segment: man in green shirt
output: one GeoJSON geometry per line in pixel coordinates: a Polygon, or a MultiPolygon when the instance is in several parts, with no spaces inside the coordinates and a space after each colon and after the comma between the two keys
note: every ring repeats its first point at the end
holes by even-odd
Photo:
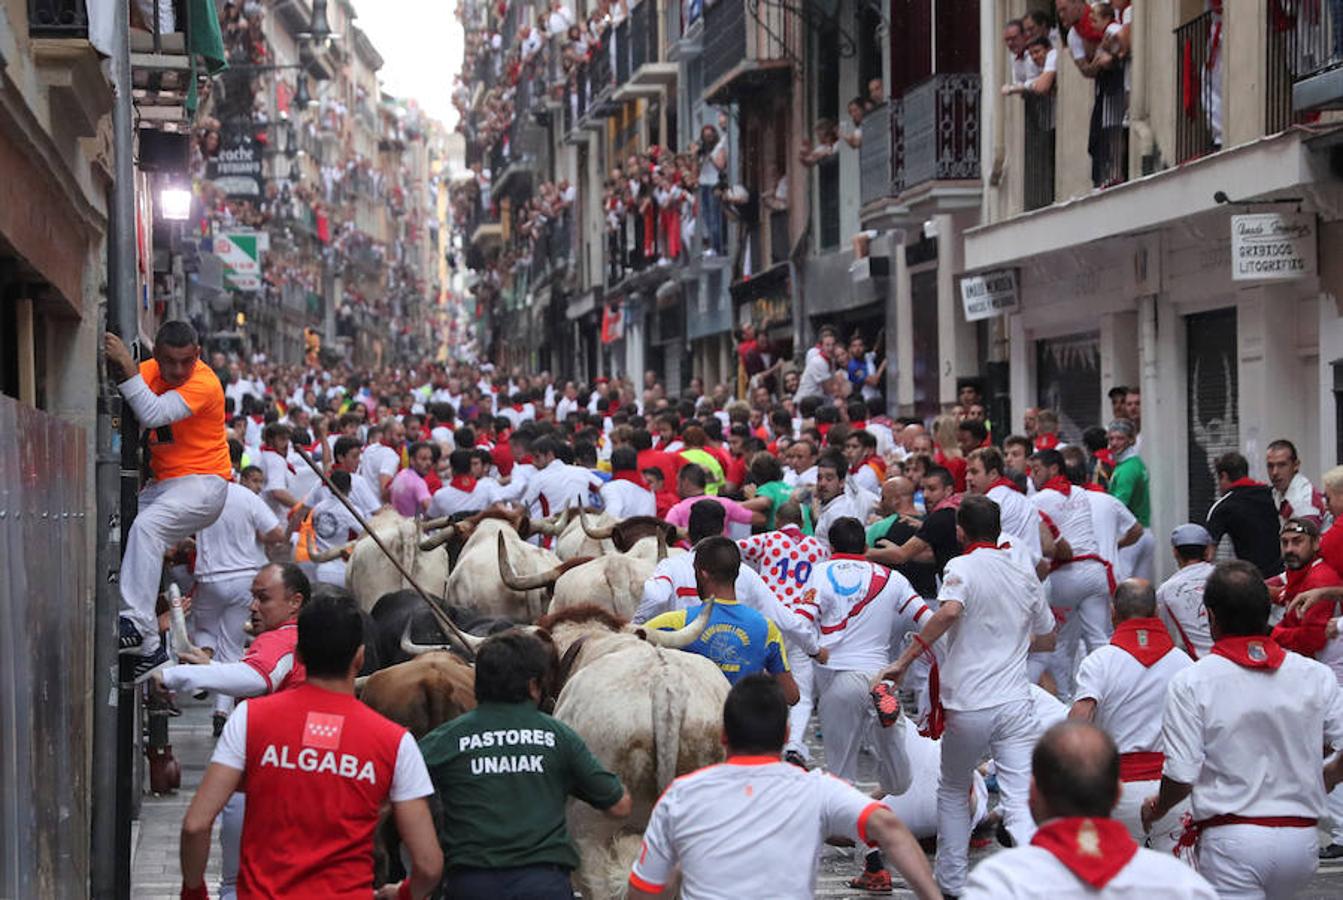
{"type": "Polygon", "coordinates": [[[1108,487],[1109,493],[1125,504],[1144,529],[1143,537],[1133,544],[1121,549],[1119,564],[1123,577],[1137,577],[1150,581],[1154,580],[1154,542],[1150,533],[1151,511],[1148,471],[1136,448],[1136,426],[1129,419],[1117,419],[1109,424],[1107,431],[1107,444],[1115,462],[1108,487]]]}
{"type": "Polygon", "coordinates": [[[475,691],[478,708],[435,729],[419,742],[442,809],[440,835],[445,857],[444,895],[463,900],[571,900],[570,872],[579,865],[579,856],[566,829],[565,804],[571,795],[618,819],[630,814],[631,798],[615,775],[604,768],[573,729],[537,709],[550,654],[537,638],[516,629],[490,638],[477,653],[475,691]]]}

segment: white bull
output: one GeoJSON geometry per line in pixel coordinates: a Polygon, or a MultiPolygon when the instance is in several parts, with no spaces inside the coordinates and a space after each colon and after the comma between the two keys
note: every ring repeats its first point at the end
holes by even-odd
{"type": "MultiPolygon", "coordinates": [[[[431,592],[440,591],[448,577],[448,559],[445,553],[422,551],[419,546],[420,528],[417,522],[388,509],[377,514],[368,523],[370,529],[422,587],[431,592]]],[[[362,610],[368,612],[383,594],[412,587],[369,535],[365,535],[348,545],[310,556],[314,563],[337,557],[347,547],[350,551],[345,584],[356,598],[362,610]]]]}
{"type": "MultiPolygon", "coordinates": [[[[548,609],[550,613],[585,604],[596,604],[623,618],[632,618],[641,601],[645,583],[652,575],[657,564],[668,555],[665,543],[651,537],[638,541],[629,553],[604,555],[562,573],[554,582],[552,598],[548,609]]],[[[678,549],[672,552],[681,553],[685,552],[678,549]]]]}
{"type": "MultiPolygon", "coordinates": [[[[581,557],[597,557],[617,551],[610,538],[596,539],[588,535],[574,507],[570,507],[557,517],[549,527],[543,526],[537,530],[557,535],[553,548],[561,561],[581,557]]],[[[603,511],[589,517],[585,514],[582,518],[586,519],[587,528],[599,527],[605,529],[616,524],[618,520],[603,511]]]]}
{"type": "MultiPolygon", "coordinates": [[[[581,858],[576,880],[584,898],[607,900],[624,897],[628,875],[656,800],[675,777],[721,761],[722,708],[730,686],[718,667],[703,656],[651,644],[631,634],[612,632],[609,618],[585,624],[547,619],[558,653],[575,657],[553,714],[576,731],[599,760],[618,776],[632,798],[632,813],[618,822],[576,800],[569,803],[568,826],[581,858]],[[581,639],[577,654],[567,653],[581,639]]],[[[708,611],[676,635],[684,646],[695,640],[709,618],[708,611]]],[[[567,614],[583,614],[575,608],[567,614]]]]}
{"type": "MultiPolygon", "coordinates": [[[[545,608],[545,591],[540,588],[514,589],[504,582],[500,573],[501,547],[520,575],[524,577],[540,572],[548,572],[561,563],[556,554],[525,542],[507,521],[485,517],[477,523],[461,551],[456,565],[448,576],[444,599],[449,606],[466,606],[475,608],[483,616],[502,617],[521,622],[533,622],[545,608]]],[[[442,558],[446,561],[447,553],[441,553],[442,558]]]]}

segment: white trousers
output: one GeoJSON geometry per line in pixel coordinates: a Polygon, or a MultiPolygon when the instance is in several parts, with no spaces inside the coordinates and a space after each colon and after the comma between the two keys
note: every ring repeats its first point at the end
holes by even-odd
{"type": "Polygon", "coordinates": [[[240,865],[240,845],[245,809],[245,793],[234,792],[222,811],[220,825],[221,871],[219,886],[220,900],[236,900],[236,886],[240,865]]]}
{"type": "MultiPolygon", "coordinates": [[[[347,576],[347,563],[342,558],[317,564],[315,571],[315,581],[340,587],[345,589],[347,576]]],[[[792,658],[790,654],[790,663],[792,658]]]]}
{"type": "MultiPolygon", "coordinates": [[[[241,661],[245,636],[244,627],[250,616],[251,585],[256,573],[249,573],[213,581],[198,581],[192,605],[194,627],[192,641],[199,647],[213,649],[215,662],[227,663],[241,661]]],[[[216,692],[215,711],[227,713],[233,709],[234,699],[216,692]]]]}
{"type": "Polygon", "coordinates": [[[1318,867],[1317,829],[1313,827],[1280,828],[1246,824],[1235,824],[1209,828],[1201,833],[1198,844],[1196,870],[1213,886],[1221,900],[1258,900],[1294,897],[1310,879],[1318,867]]]}
{"type": "Polygon", "coordinates": [[[1339,784],[1327,797],[1327,804],[1328,814],[1331,821],[1330,836],[1330,843],[1343,845],[1343,784],[1339,784]]]}
{"type": "Polygon", "coordinates": [[[866,745],[876,753],[880,786],[888,793],[899,795],[908,790],[911,778],[911,767],[900,730],[894,727],[884,728],[880,726],[871,696],[871,679],[875,674],[853,671],[836,671],[817,664],[813,669],[818,697],[820,722],[827,771],[851,783],[858,780],[858,759],[861,748],[866,745]]]}
{"type": "Polygon", "coordinates": [[[966,799],[971,789],[975,768],[988,754],[994,759],[1005,825],[1019,847],[1028,844],[1036,829],[1028,805],[1032,751],[1041,731],[1031,700],[1022,700],[974,711],[945,710],[945,732],[941,740],[941,780],[938,790],[938,847],[934,870],[937,882],[944,893],[959,895],[964,892],[968,871],[968,847],[972,830],[971,809],[966,799]]]}
{"type": "Polygon", "coordinates": [[[120,571],[121,613],[131,620],[143,638],[140,654],[147,655],[157,650],[160,640],[155,611],[166,551],[172,546],[212,524],[222,512],[227,494],[227,481],[214,475],[190,475],[150,483],[139,495],[138,510],[130,529],[120,571]]]}
{"type": "Polygon", "coordinates": [[[1156,542],[1150,529],[1145,527],[1142,536],[1136,543],[1119,549],[1119,559],[1116,568],[1116,577],[1118,581],[1128,578],[1140,578],[1155,584],[1155,550],[1156,542]]]}
{"type": "Polygon", "coordinates": [[[1122,783],[1120,797],[1111,817],[1124,824],[1135,841],[1155,851],[1172,854],[1183,831],[1182,817],[1190,810],[1190,800],[1186,798],[1169,811],[1166,816],[1154,823],[1150,833],[1144,833],[1140,813],[1142,804],[1145,799],[1158,793],[1160,784],[1159,780],[1122,783]]]}
{"type": "Polygon", "coordinates": [[[788,737],[784,751],[796,751],[805,761],[810,762],[810,752],[806,740],[806,733],[814,706],[814,671],[812,659],[801,650],[789,644],[787,648],[791,672],[799,691],[799,701],[790,708],[788,718],[788,737]]]}

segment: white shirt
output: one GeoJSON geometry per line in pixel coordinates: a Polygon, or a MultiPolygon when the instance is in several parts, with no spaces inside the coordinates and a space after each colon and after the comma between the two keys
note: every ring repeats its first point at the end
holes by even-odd
{"type": "Polygon", "coordinates": [[[1182,567],[1156,590],[1158,615],[1167,625],[1176,644],[1191,652],[1197,660],[1210,654],[1213,643],[1203,598],[1204,587],[1214,568],[1213,563],[1200,561],[1182,567]]]}
{"type": "Polygon", "coordinates": [[[395,450],[381,443],[366,446],[361,456],[358,474],[366,480],[381,499],[382,493],[381,477],[385,476],[390,479],[395,476],[400,466],[400,454],[395,450]]]}
{"type": "Polygon", "coordinates": [[[432,519],[450,516],[462,512],[479,512],[498,500],[498,484],[492,480],[481,479],[476,482],[472,491],[466,492],[447,482],[434,493],[425,517],[432,519]]]}
{"type": "Polygon", "coordinates": [[[1176,674],[1194,664],[1188,655],[1176,646],[1149,667],[1145,666],[1124,649],[1108,644],[1096,649],[1083,660],[1077,675],[1074,700],[1091,699],[1096,702],[1095,724],[1107,732],[1115,740],[1120,753],[1161,751],[1161,718],[1169,683],[1176,674]]]}
{"type": "Polygon", "coordinates": [[[1171,681],[1163,716],[1164,776],[1192,786],[1191,807],[1195,822],[1220,814],[1322,818],[1328,816],[1322,772],[1322,748],[1343,746],[1343,694],[1332,671],[1321,663],[1290,651],[1277,671],[1251,670],[1213,653],[1177,674],[1171,681]]]}
{"type": "Polygon", "coordinates": [[[876,473],[872,466],[866,465],[861,465],[857,473],[851,476],[859,488],[869,493],[879,495],[881,491],[881,483],[877,477],[876,473]]]}
{"type": "Polygon", "coordinates": [[[814,610],[805,607],[798,609],[797,604],[810,584],[817,564],[829,558],[829,549],[814,537],[806,535],[795,525],[787,525],[780,529],[750,536],[737,541],[743,562],[750,564],[779,599],[808,619],[814,619],[814,610]]]}
{"type": "MultiPolygon", "coordinates": [[[[346,496],[361,516],[370,517],[380,510],[383,504],[376,492],[369,484],[367,479],[357,474],[351,474],[351,488],[346,496]]],[[[320,482],[303,500],[305,505],[312,508],[324,500],[332,498],[332,493],[320,482]]]]}
{"type": "Polygon", "coordinates": [[[1038,561],[1043,557],[1040,530],[1041,519],[1038,511],[1028,497],[1013,488],[1002,484],[989,490],[986,495],[991,500],[998,504],[1000,513],[1000,527],[1002,532],[1014,539],[1038,561]]]}
{"type": "Polygon", "coordinates": [[[669,883],[678,865],[682,876],[681,896],[687,900],[735,900],[746,897],[799,900],[814,897],[818,857],[825,838],[833,834],[867,841],[865,822],[880,804],[846,783],[819,770],[808,772],[784,762],[741,757],[705,768],[675,780],[654,806],[630,882],[646,889],[660,889],[669,883]]]}
{"type": "Polygon", "coordinates": [[[1113,564],[1117,564],[1119,557],[1118,540],[1138,522],[1126,505],[1116,497],[1104,492],[1085,490],[1085,494],[1092,507],[1091,523],[1099,555],[1113,564]]]}
{"type": "MultiPolygon", "coordinates": [[[[408,731],[403,734],[399,746],[387,800],[397,803],[428,796],[435,792],[421,753],[413,736],[408,731]]],[[[246,771],[246,732],[248,703],[244,700],[230,715],[212,755],[211,761],[239,771],[246,771]]]]}
{"type": "Polygon", "coordinates": [[[228,483],[225,506],[216,521],[196,535],[197,554],[194,574],[197,581],[208,583],[254,573],[269,562],[259,537],[281,526],[281,521],[261,498],[239,483],[228,483]]]}
{"type": "Polygon", "coordinates": [[[570,413],[578,412],[581,408],[577,399],[572,399],[566,396],[561,398],[555,406],[555,418],[556,422],[564,423],[570,413]]]}
{"type": "Polygon", "coordinates": [[[1042,847],[1028,845],[997,853],[981,862],[972,870],[962,897],[966,900],[1000,900],[1004,898],[1019,898],[1023,900],[1047,897],[1053,900],[1144,900],[1159,897],[1163,900],[1217,900],[1217,894],[1210,884],[1191,867],[1171,854],[1139,847],[1135,856],[1098,891],[1080,879],[1051,853],[1042,847]]]}
{"type": "Polygon", "coordinates": [[[837,671],[878,672],[890,661],[892,645],[907,631],[917,630],[931,611],[903,575],[859,557],[842,554],[818,565],[810,587],[814,589],[820,645],[829,649],[827,668],[837,671]],[[873,581],[885,577],[884,586],[873,581]]]}
{"type": "Polygon", "coordinates": [[[274,497],[275,491],[290,491],[294,474],[291,470],[291,465],[285,457],[275,452],[263,449],[256,458],[256,463],[263,471],[265,479],[261,494],[267,506],[278,518],[287,519],[289,512],[289,506],[274,497]]]}
{"type": "Polygon", "coordinates": [[[812,347],[807,351],[803,370],[800,375],[798,388],[794,397],[794,402],[800,404],[802,399],[809,396],[825,397],[824,384],[832,375],[832,370],[830,361],[823,353],[819,347],[812,347]]]}
{"type": "MultiPolygon", "coordinates": [[[[694,568],[694,550],[660,561],[645,583],[642,599],[633,619],[634,623],[642,623],[662,613],[684,609],[700,604],[694,568]]],[[[780,632],[789,642],[809,655],[818,652],[819,647],[814,628],[807,620],[781,602],[755,571],[746,566],[740,566],[735,586],[737,600],[759,612],[778,627],[780,632]]]]}
{"type": "Polygon", "coordinates": [[[848,490],[846,485],[846,489],[823,505],[814,527],[814,535],[824,546],[829,547],[828,535],[831,525],[840,518],[851,517],[866,525],[866,515],[870,505],[863,507],[861,500],[869,496],[865,491],[858,496],[848,490]]]}
{"type": "Polygon", "coordinates": [[[941,702],[946,709],[965,711],[981,709],[1030,698],[1027,657],[1032,636],[1051,633],[1056,624],[1040,583],[1022,551],[979,548],[946,563],[938,602],[959,601],[965,610],[938,642],[945,650],[941,667],[941,702]]]}
{"type": "Polygon", "coordinates": [[[1053,488],[1038,491],[1032,499],[1038,510],[1045,513],[1058,529],[1060,537],[1067,541],[1075,556],[1087,554],[1098,554],[1098,545],[1092,521],[1092,503],[1087,495],[1093,492],[1074,485],[1067,497],[1053,488]]]}
{"type": "Polygon", "coordinates": [[[590,473],[580,468],[583,478],[578,478],[573,470],[579,467],[567,466],[558,460],[554,460],[543,469],[538,469],[528,481],[522,496],[523,505],[527,507],[530,515],[536,518],[546,517],[564,510],[575,500],[586,503],[590,473]]]}
{"type": "Polygon", "coordinates": [[[316,505],[312,511],[311,521],[313,533],[313,545],[319,553],[331,550],[344,545],[362,533],[362,528],[344,505],[335,496],[328,496],[316,505]]]}
{"type": "Polygon", "coordinates": [[[1075,60],[1086,60],[1088,55],[1087,53],[1085,40],[1080,33],[1078,29],[1074,27],[1069,29],[1067,37],[1068,48],[1075,60]]]}
{"type": "Polygon", "coordinates": [[[785,470],[783,479],[784,483],[790,486],[815,486],[817,479],[817,466],[813,465],[799,474],[794,468],[789,468],[785,470]]]}
{"type": "Polygon", "coordinates": [[[656,516],[656,501],[652,492],[624,479],[614,479],[602,485],[600,492],[604,509],[608,514],[618,519],[622,519],[637,516],[656,516]]]}

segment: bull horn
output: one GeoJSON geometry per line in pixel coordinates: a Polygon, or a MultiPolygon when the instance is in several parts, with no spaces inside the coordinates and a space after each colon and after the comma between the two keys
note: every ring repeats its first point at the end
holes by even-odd
{"type": "Polygon", "coordinates": [[[416,656],[435,651],[446,651],[451,648],[446,644],[423,645],[412,642],[410,638],[410,631],[413,620],[408,619],[400,641],[400,647],[402,651],[411,656],[416,656]]]}
{"type": "MultiPolygon", "coordinates": [[[[447,542],[453,535],[457,533],[457,526],[449,524],[418,543],[420,551],[432,551],[447,542]]],[[[433,520],[446,523],[447,519],[441,520],[433,520]]]]}
{"type": "Polygon", "coordinates": [[[658,562],[664,561],[668,556],[668,549],[665,532],[663,528],[659,527],[656,532],[657,550],[657,558],[658,562]]]}
{"type": "Polygon", "coordinates": [[[534,534],[540,534],[550,536],[557,536],[562,529],[556,524],[555,517],[547,517],[549,518],[536,519],[528,518],[529,528],[530,532],[534,534]]]}
{"type": "Polygon", "coordinates": [[[356,696],[360,695],[365,687],[371,675],[357,676],[354,683],[356,696]]]}
{"type": "Polygon", "coordinates": [[[507,542],[502,530],[497,537],[498,553],[497,557],[500,576],[505,585],[511,590],[523,593],[552,586],[561,574],[558,567],[549,571],[526,576],[517,575],[508,556],[507,542]]]}
{"type": "Polygon", "coordinates": [[[716,600],[711,597],[705,601],[694,621],[680,629],[670,632],[653,629],[643,629],[644,640],[655,646],[670,649],[684,649],[699,638],[707,626],[716,600]]]}
{"type": "Polygon", "coordinates": [[[309,554],[310,561],[314,563],[322,563],[337,560],[347,551],[351,551],[354,549],[356,542],[351,540],[350,542],[337,546],[331,548],[325,551],[315,552],[310,549],[309,554]]]}
{"type": "Polygon", "coordinates": [[[202,652],[192,644],[186,626],[182,603],[181,591],[175,583],[168,587],[168,597],[170,613],[170,625],[172,640],[175,654],[197,655],[202,652]]]}
{"type": "Polygon", "coordinates": [[[579,519],[582,529],[587,536],[595,540],[605,540],[610,538],[614,530],[614,526],[608,526],[604,528],[595,528],[590,526],[585,512],[580,505],[578,512],[579,519]]]}
{"type": "Polygon", "coordinates": [[[417,526],[421,532],[431,532],[447,526],[451,523],[451,517],[442,517],[438,518],[425,520],[417,520],[417,526]]]}

